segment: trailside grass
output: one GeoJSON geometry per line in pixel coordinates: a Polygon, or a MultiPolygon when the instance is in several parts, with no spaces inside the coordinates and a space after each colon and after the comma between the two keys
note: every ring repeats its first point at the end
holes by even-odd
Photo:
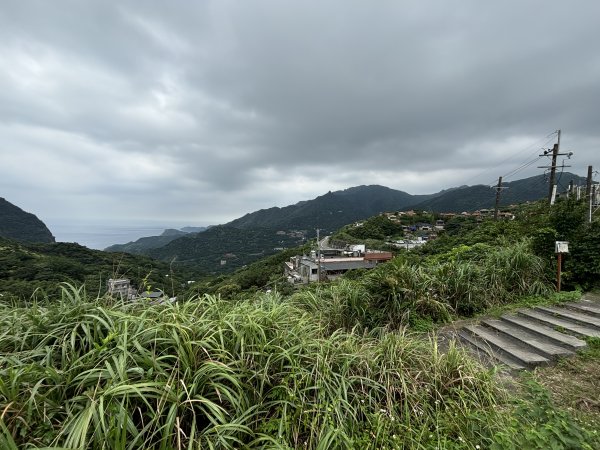
{"type": "Polygon", "coordinates": [[[41,299],[26,305],[0,303],[0,448],[153,449],[236,449],[243,448],[316,449],[450,448],[525,448],[575,441],[579,447],[552,448],[597,448],[598,442],[591,431],[554,408],[542,393],[521,401],[513,397],[496,377],[494,369],[486,369],[453,344],[441,352],[434,339],[426,340],[403,329],[336,329],[297,302],[272,293],[232,302],[210,294],[173,304],[126,303],[107,298],[93,298],[71,285],[63,285],[60,300],[41,299]],[[542,425],[559,432],[540,436],[529,433],[542,425]]]}

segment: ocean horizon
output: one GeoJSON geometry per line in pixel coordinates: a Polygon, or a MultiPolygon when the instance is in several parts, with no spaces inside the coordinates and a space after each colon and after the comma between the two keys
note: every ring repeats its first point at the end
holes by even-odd
{"type": "Polygon", "coordinates": [[[176,225],[168,224],[126,225],[128,224],[100,224],[79,222],[65,223],[51,223],[50,221],[47,225],[57,242],[74,242],[92,249],[103,250],[111,245],[128,243],[144,237],[161,235],[165,229],[180,229],[187,226],[199,226],[201,225],[180,224],[176,225]]]}

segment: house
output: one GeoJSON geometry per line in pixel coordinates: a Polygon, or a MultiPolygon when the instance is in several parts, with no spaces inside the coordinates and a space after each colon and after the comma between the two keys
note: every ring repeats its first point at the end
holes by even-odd
{"type": "Polygon", "coordinates": [[[420,237],[416,239],[410,239],[398,240],[393,242],[387,243],[396,248],[408,250],[424,245],[427,241],[420,237]]]}
{"type": "Polygon", "coordinates": [[[375,251],[364,254],[364,261],[373,266],[391,260],[393,257],[393,253],[389,252],[380,251],[374,252],[375,251]]]}
{"type": "Polygon", "coordinates": [[[430,231],[434,228],[433,227],[431,224],[427,223],[417,223],[416,225],[416,229],[420,231],[430,231]]]}
{"type": "Polygon", "coordinates": [[[391,260],[393,256],[391,252],[365,252],[364,245],[359,245],[344,251],[340,255],[325,257],[323,256],[317,257],[314,251],[308,256],[294,256],[284,263],[284,270],[289,282],[294,283],[307,283],[319,281],[319,271],[321,276],[321,280],[332,280],[353,269],[369,269],[377,266],[379,264],[391,260]]]}
{"type": "Polygon", "coordinates": [[[107,282],[107,293],[112,296],[119,297],[130,300],[136,297],[137,292],[131,285],[130,280],[126,278],[116,279],[110,278],[107,282]]]}
{"type": "Polygon", "coordinates": [[[158,290],[154,291],[148,291],[142,292],[139,296],[139,298],[145,299],[156,300],[163,299],[161,298],[166,297],[166,296],[162,290],[158,290]]]}

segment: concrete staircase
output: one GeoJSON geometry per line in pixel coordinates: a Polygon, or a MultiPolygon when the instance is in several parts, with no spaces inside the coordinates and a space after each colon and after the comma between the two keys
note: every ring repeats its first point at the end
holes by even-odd
{"type": "Polygon", "coordinates": [[[581,338],[588,337],[600,337],[600,297],[587,293],[579,302],[566,304],[556,307],[537,307],[519,310],[514,314],[507,314],[498,319],[485,319],[476,324],[465,325],[457,331],[458,337],[484,359],[490,358],[515,370],[532,369],[538,366],[550,364],[558,358],[571,356],[577,351],[586,347],[586,342],[581,338]]]}

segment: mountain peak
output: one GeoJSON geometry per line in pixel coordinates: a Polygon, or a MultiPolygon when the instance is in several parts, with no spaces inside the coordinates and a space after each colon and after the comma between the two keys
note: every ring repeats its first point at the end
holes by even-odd
{"type": "Polygon", "coordinates": [[[21,241],[47,243],[55,242],[55,238],[45,224],[36,215],[24,211],[0,196],[0,236],[10,239],[21,241]]]}
{"type": "Polygon", "coordinates": [[[338,191],[330,191],[311,200],[302,201],[282,208],[274,208],[264,209],[245,215],[225,225],[245,229],[257,227],[310,230],[317,228],[332,231],[346,224],[369,217],[384,211],[397,210],[426,199],[431,196],[415,196],[380,185],[361,185],[338,191]]]}

